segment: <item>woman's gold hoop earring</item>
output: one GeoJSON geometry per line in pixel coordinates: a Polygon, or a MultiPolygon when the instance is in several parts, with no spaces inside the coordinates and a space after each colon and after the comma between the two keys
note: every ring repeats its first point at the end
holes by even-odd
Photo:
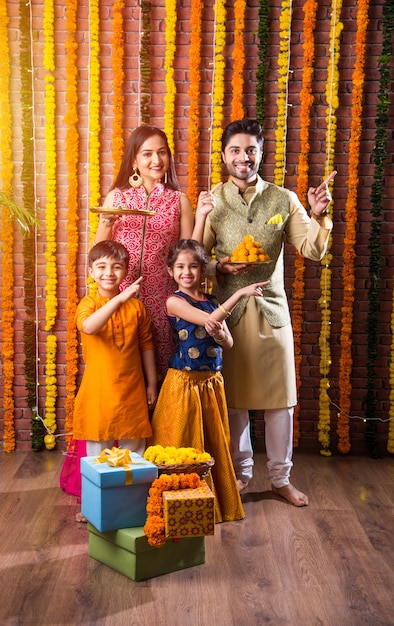
{"type": "Polygon", "coordinates": [[[139,174],[136,167],[133,167],[133,172],[131,176],[129,177],[128,181],[131,187],[136,188],[142,185],[142,178],[139,174]]]}

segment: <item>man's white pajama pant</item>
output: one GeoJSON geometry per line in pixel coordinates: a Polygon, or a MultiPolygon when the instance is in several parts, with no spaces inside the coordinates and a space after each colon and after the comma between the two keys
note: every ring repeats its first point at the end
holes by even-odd
{"type": "MultiPolygon", "coordinates": [[[[268,460],[267,465],[270,480],[273,486],[279,488],[288,484],[292,465],[293,435],[293,407],[264,410],[266,452],[268,460]]],[[[249,410],[228,408],[233,462],[237,479],[247,483],[251,480],[253,473],[253,452],[250,431],[249,410]]]]}

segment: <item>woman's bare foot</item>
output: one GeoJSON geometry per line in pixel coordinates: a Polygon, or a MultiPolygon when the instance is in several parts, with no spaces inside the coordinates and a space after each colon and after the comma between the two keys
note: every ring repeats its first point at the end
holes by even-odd
{"type": "Polygon", "coordinates": [[[271,485],[272,492],[282,497],[295,506],[300,507],[307,506],[309,503],[308,496],[294,487],[291,483],[288,484],[281,487],[276,487],[271,485]]]}
{"type": "Polygon", "coordinates": [[[83,516],[81,512],[78,512],[76,515],[76,522],[81,523],[87,523],[87,521],[86,517],[83,516]]]}

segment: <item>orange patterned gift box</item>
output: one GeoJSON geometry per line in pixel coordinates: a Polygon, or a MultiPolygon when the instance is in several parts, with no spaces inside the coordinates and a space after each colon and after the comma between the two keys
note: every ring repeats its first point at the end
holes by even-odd
{"type": "Polygon", "coordinates": [[[204,536],[214,534],[214,496],[212,492],[205,481],[202,481],[200,487],[193,489],[172,490],[163,492],[163,501],[165,528],[165,533],[167,538],[178,538],[204,536]]]}

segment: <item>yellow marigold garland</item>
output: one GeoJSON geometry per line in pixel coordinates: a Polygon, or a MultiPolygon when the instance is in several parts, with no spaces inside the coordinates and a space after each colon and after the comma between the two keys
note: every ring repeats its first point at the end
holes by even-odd
{"type": "Polygon", "coordinates": [[[154,480],[150,489],[146,508],[147,514],[147,519],[144,528],[144,532],[150,545],[158,548],[164,545],[166,541],[165,532],[165,524],[163,514],[163,491],[184,489],[189,488],[194,489],[200,487],[201,483],[200,477],[194,473],[188,474],[163,474],[158,478],[154,480]]]}
{"type": "MultiPolygon", "coordinates": [[[[100,67],[99,54],[100,50],[99,39],[99,0],[90,0],[89,27],[90,25],[90,54],[89,77],[89,198],[90,206],[98,206],[100,199],[100,142],[99,138],[100,128],[100,67]]],[[[99,218],[97,214],[90,213],[90,245],[92,244],[97,228],[99,218]]],[[[93,281],[89,280],[89,285],[94,289],[93,281]]]]}
{"type": "Polygon", "coordinates": [[[225,0],[216,0],[215,5],[215,33],[214,56],[213,95],[212,108],[213,106],[211,138],[212,143],[211,148],[211,162],[212,166],[211,179],[211,183],[214,185],[221,181],[222,177],[221,168],[221,145],[223,117],[224,89],[224,79],[225,61],[223,53],[226,41],[226,28],[225,24],[226,18],[226,11],[225,0]]]}
{"type": "Polygon", "coordinates": [[[66,363],[65,429],[67,440],[72,429],[76,380],[78,369],[78,341],[75,323],[75,315],[78,302],[77,279],[77,273],[76,269],[79,237],[78,230],[78,158],[79,144],[78,121],[78,102],[77,81],[78,77],[77,58],[77,43],[75,37],[77,30],[77,0],[66,0],[66,23],[67,31],[66,50],[67,54],[66,65],[66,92],[67,112],[65,116],[65,122],[67,126],[66,139],[66,160],[67,166],[68,190],[67,232],[68,236],[67,255],[67,295],[66,310],[67,314],[66,363]]]}
{"type": "MultiPolygon", "coordinates": [[[[15,448],[14,399],[13,393],[14,371],[14,316],[13,295],[14,275],[13,252],[13,225],[11,215],[6,208],[2,206],[2,227],[1,231],[3,259],[2,264],[2,316],[1,323],[3,335],[2,348],[3,372],[3,404],[4,412],[3,416],[4,428],[3,436],[5,452],[12,452],[15,448]]],[[[13,174],[12,145],[12,126],[11,105],[9,97],[10,91],[10,64],[8,30],[9,19],[5,2],[0,2],[0,50],[1,54],[0,73],[0,127],[2,187],[4,194],[11,195],[13,174]]]]}
{"type": "Polygon", "coordinates": [[[113,124],[112,145],[112,153],[113,157],[115,174],[118,172],[122,159],[124,149],[123,128],[123,113],[124,97],[123,93],[124,75],[125,77],[123,64],[124,58],[124,34],[123,11],[125,5],[124,0],[115,0],[113,11],[113,35],[112,42],[113,46],[112,57],[112,68],[114,80],[113,93],[114,91],[113,102],[114,120],[113,124]]]}
{"type": "Polygon", "coordinates": [[[244,116],[243,97],[244,85],[244,79],[243,74],[245,63],[244,35],[245,21],[245,16],[246,0],[234,0],[234,19],[235,23],[234,30],[234,45],[232,54],[233,62],[232,87],[232,102],[231,119],[234,120],[242,119],[244,116]]]}
{"type": "MultiPolygon", "coordinates": [[[[308,159],[310,146],[309,141],[310,113],[313,102],[312,86],[313,74],[313,65],[315,49],[314,42],[314,32],[316,21],[317,0],[307,0],[303,8],[305,16],[304,23],[303,64],[302,83],[300,95],[301,108],[300,115],[300,151],[298,167],[298,178],[297,193],[302,203],[306,206],[307,202],[308,178],[309,168],[308,159]]],[[[295,272],[293,284],[293,311],[292,309],[297,390],[301,387],[300,369],[302,357],[303,300],[305,293],[304,276],[305,266],[304,259],[297,251],[295,259],[295,272]]],[[[297,404],[294,411],[294,446],[298,446],[300,434],[299,413],[301,407],[297,404]]]]}
{"type": "Polygon", "coordinates": [[[389,382],[390,386],[389,405],[389,418],[390,416],[388,435],[387,449],[389,453],[394,454],[394,289],[393,292],[391,320],[391,354],[389,370],[389,382]]]}
{"type": "Polygon", "coordinates": [[[338,450],[342,453],[348,453],[350,449],[349,420],[352,387],[351,383],[352,361],[351,347],[352,343],[351,339],[353,316],[354,290],[355,286],[354,267],[357,213],[357,193],[359,181],[358,171],[360,146],[363,90],[364,84],[365,47],[368,18],[369,0],[359,0],[357,14],[356,51],[356,58],[352,81],[353,88],[352,101],[352,114],[349,147],[349,165],[348,192],[345,210],[346,226],[344,241],[344,265],[342,273],[343,285],[342,322],[340,340],[341,347],[339,377],[340,408],[337,425],[338,443],[338,450]]]}
{"type": "Polygon", "coordinates": [[[190,67],[189,88],[188,93],[190,100],[189,110],[188,141],[188,196],[193,207],[197,205],[198,191],[198,169],[199,147],[199,104],[201,73],[200,69],[201,57],[201,34],[202,14],[203,4],[202,0],[192,0],[190,21],[191,29],[190,58],[190,67]]]}
{"type": "MultiPolygon", "coordinates": [[[[322,447],[320,453],[324,456],[331,456],[330,445],[330,430],[331,426],[330,407],[330,400],[328,394],[328,390],[330,386],[329,377],[331,362],[330,337],[331,333],[331,279],[332,273],[330,267],[332,256],[330,252],[332,239],[330,235],[327,253],[322,261],[323,265],[320,280],[321,294],[319,300],[319,304],[321,311],[321,325],[319,337],[320,361],[319,369],[321,375],[319,401],[318,439],[322,447]]],[[[339,105],[338,91],[339,79],[340,38],[343,26],[340,20],[342,5],[342,0],[334,0],[332,8],[330,27],[330,54],[328,66],[328,75],[326,87],[326,98],[327,102],[326,121],[327,125],[326,134],[326,155],[325,178],[334,170],[334,148],[336,141],[336,134],[337,126],[336,111],[339,105]]],[[[333,212],[331,203],[328,208],[331,218],[333,212]]]]}
{"type": "Polygon", "coordinates": [[[289,62],[292,8],[292,0],[283,0],[281,4],[280,25],[280,43],[278,61],[278,83],[277,110],[277,119],[275,135],[276,142],[275,157],[274,183],[280,186],[283,185],[285,173],[285,163],[286,145],[287,123],[288,89],[289,62]]]}
{"type": "Polygon", "coordinates": [[[177,21],[176,0],[165,0],[166,13],[165,22],[165,37],[166,45],[164,65],[165,75],[165,81],[166,91],[164,101],[164,131],[167,137],[170,149],[174,154],[174,113],[176,88],[174,78],[174,63],[176,47],[175,43],[176,39],[176,27],[177,21]]]}
{"type": "MultiPolygon", "coordinates": [[[[54,0],[44,0],[44,67],[46,72],[45,77],[45,138],[46,154],[45,161],[46,183],[46,272],[45,297],[46,319],[45,331],[52,331],[56,320],[58,303],[57,298],[56,230],[57,226],[56,166],[56,124],[55,81],[53,73],[55,69],[54,22],[54,0]]],[[[57,393],[56,362],[56,335],[48,334],[46,341],[46,363],[45,367],[46,379],[45,416],[44,422],[51,434],[56,431],[56,415],[55,408],[57,393]]]]}
{"type": "MultiPolygon", "coordinates": [[[[46,408],[44,423],[50,435],[57,431],[56,417],[56,407],[55,409],[57,394],[56,360],[57,348],[57,339],[55,334],[48,334],[46,341],[46,393],[45,410],[46,408]]],[[[52,445],[49,449],[54,449],[52,445]]]]}

